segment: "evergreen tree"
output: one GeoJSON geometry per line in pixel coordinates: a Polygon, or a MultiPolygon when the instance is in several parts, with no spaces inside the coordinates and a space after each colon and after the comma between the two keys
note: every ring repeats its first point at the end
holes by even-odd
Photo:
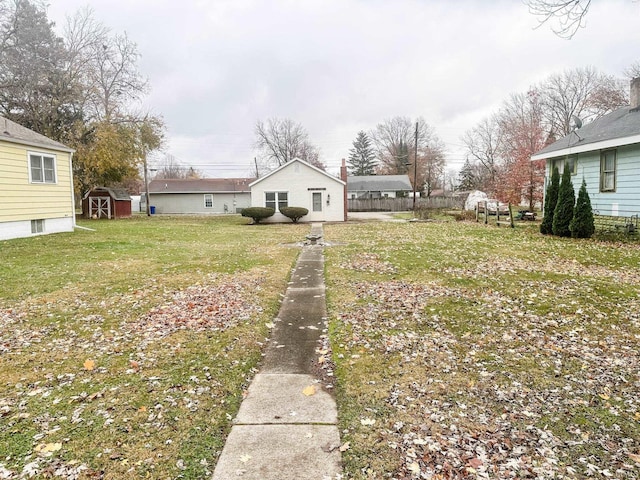
{"type": "Polygon", "coordinates": [[[552,231],[554,235],[565,237],[571,237],[571,232],[569,227],[574,215],[575,197],[575,193],[571,178],[571,173],[569,168],[565,168],[562,177],[558,193],[558,198],[554,214],[552,225],[552,231]]]}
{"type": "Polygon", "coordinates": [[[552,234],[553,217],[558,198],[558,194],[560,179],[559,171],[557,167],[553,167],[550,183],[549,184],[545,195],[544,210],[544,216],[540,228],[540,232],[543,234],[552,234]]]}
{"type": "Polygon", "coordinates": [[[573,218],[569,226],[572,238],[590,238],[595,231],[594,217],[589,196],[587,191],[585,179],[583,179],[581,187],[579,191],[573,218]]]}
{"type": "Polygon", "coordinates": [[[467,159],[464,164],[460,171],[458,176],[459,182],[457,190],[463,191],[467,191],[475,189],[477,182],[473,167],[472,166],[468,159],[467,159]]]}
{"type": "Polygon", "coordinates": [[[357,135],[356,139],[353,143],[353,147],[350,151],[349,157],[347,161],[349,174],[356,176],[373,175],[376,164],[375,154],[371,145],[371,142],[367,135],[364,131],[360,131],[357,135]]]}

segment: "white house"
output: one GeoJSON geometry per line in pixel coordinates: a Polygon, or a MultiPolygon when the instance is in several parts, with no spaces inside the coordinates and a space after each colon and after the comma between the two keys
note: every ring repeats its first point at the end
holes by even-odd
{"type": "Polygon", "coordinates": [[[344,180],[334,177],[302,160],[296,158],[286,163],[263,177],[258,179],[249,185],[251,192],[251,206],[273,207],[277,213],[262,222],[289,222],[290,220],[279,212],[280,207],[304,207],[310,212],[299,221],[306,222],[346,221],[346,168],[343,163],[341,174],[344,180]]]}
{"type": "Polygon", "coordinates": [[[389,198],[404,197],[413,195],[413,187],[407,174],[403,175],[379,175],[357,176],[348,176],[347,181],[348,186],[347,189],[349,199],[389,198]]]}
{"type": "Polygon", "coordinates": [[[241,178],[206,178],[202,179],[161,179],[150,181],[149,188],[150,205],[154,207],[155,213],[164,214],[191,214],[236,213],[242,209],[250,206],[251,199],[249,185],[253,179],[241,178]]]}
{"type": "Polygon", "coordinates": [[[75,224],[75,211],[72,166],[72,155],[75,150],[0,116],[0,240],[52,233],[73,231],[75,224]]]}

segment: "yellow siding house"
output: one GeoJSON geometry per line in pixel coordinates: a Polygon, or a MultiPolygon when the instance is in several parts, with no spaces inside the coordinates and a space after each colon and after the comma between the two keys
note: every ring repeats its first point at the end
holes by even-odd
{"type": "Polygon", "coordinates": [[[0,241],[15,238],[60,232],[73,231],[75,224],[75,212],[72,171],[72,155],[74,150],[0,116],[0,241]]]}

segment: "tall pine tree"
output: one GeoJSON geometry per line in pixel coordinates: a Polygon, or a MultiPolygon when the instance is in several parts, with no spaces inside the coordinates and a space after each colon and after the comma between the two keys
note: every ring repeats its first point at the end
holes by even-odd
{"type": "Polygon", "coordinates": [[[595,226],[593,213],[590,200],[586,186],[586,181],[583,179],[581,187],[579,191],[573,218],[569,226],[572,238],[590,238],[595,231],[595,226]]]}
{"type": "Polygon", "coordinates": [[[477,180],[472,166],[467,158],[458,175],[458,185],[457,189],[461,191],[468,191],[476,189],[477,180]]]}
{"type": "Polygon", "coordinates": [[[353,148],[349,151],[349,156],[347,161],[349,174],[356,176],[373,175],[376,164],[375,154],[371,145],[371,142],[367,135],[364,131],[360,131],[357,135],[356,139],[353,143],[353,148]]]}
{"type": "Polygon", "coordinates": [[[552,172],[551,179],[545,195],[544,210],[544,216],[540,228],[540,232],[543,234],[551,234],[552,232],[553,219],[555,208],[557,203],[560,179],[558,168],[554,166],[552,172]]]}
{"type": "Polygon", "coordinates": [[[552,225],[552,231],[554,235],[565,237],[571,237],[571,232],[569,226],[574,216],[575,196],[574,188],[571,179],[571,174],[570,169],[565,167],[564,170],[558,193],[558,198],[556,207],[554,211],[554,215],[552,225]]]}

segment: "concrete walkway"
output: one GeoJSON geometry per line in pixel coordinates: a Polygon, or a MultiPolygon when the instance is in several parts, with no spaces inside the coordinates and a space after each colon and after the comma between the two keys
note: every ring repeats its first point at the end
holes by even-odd
{"type": "MultiPolygon", "coordinates": [[[[340,440],[337,425],[337,409],[333,397],[323,389],[318,379],[313,376],[314,361],[319,357],[317,351],[322,330],[326,327],[326,309],[323,248],[320,244],[303,247],[277,317],[274,321],[275,327],[260,370],[249,387],[247,396],[243,401],[213,475],[214,480],[244,479],[261,480],[325,480],[341,478],[340,440]]],[[[311,235],[322,235],[322,224],[312,224],[311,235]]]]}

